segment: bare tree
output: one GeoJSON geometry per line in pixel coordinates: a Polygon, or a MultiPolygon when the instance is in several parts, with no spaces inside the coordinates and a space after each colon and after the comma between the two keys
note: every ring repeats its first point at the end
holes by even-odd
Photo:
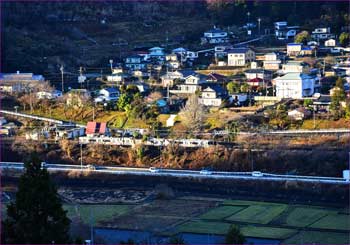
{"type": "Polygon", "coordinates": [[[198,97],[197,95],[193,95],[188,98],[188,99],[185,106],[182,108],[180,112],[181,120],[186,128],[190,131],[196,131],[202,129],[206,116],[206,111],[205,107],[201,104],[200,105],[198,97]]]}

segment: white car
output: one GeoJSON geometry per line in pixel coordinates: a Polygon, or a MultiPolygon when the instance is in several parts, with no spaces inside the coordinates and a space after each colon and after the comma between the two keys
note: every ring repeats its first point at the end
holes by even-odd
{"type": "Polygon", "coordinates": [[[96,170],[96,167],[93,165],[89,164],[88,166],[87,164],[87,168],[90,170],[96,170]]]}
{"type": "Polygon", "coordinates": [[[41,168],[43,169],[47,167],[46,162],[41,162],[41,168]]]}
{"type": "Polygon", "coordinates": [[[211,171],[207,170],[202,170],[201,169],[200,174],[205,175],[210,175],[213,173],[211,171]]]}
{"type": "Polygon", "coordinates": [[[252,176],[257,177],[263,177],[263,173],[259,171],[253,171],[252,174],[252,176]]]}
{"type": "Polygon", "coordinates": [[[149,171],[153,173],[157,173],[161,171],[160,170],[154,167],[150,167],[149,170],[149,171]]]}

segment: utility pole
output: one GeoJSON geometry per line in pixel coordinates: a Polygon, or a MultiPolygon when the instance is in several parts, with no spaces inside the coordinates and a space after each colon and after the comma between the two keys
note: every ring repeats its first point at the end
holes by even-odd
{"type": "MultiPolygon", "coordinates": [[[[83,71],[81,70],[83,70],[81,66],[80,65],[79,74],[80,72],[80,77],[82,77],[82,75],[83,71]]],[[[80,81],[81,89],[82,87],[82,81],[80,81]]]]}
{"type": "Polygon", "coordinates": [[[62,85],[62,95],[64,92],[64,68],[62,64],[60,68],[61,73],[62,85]]]}
{"type": "Polygon", "coordinates": [[[258,21],[258,27],[259,37],[260,35],[260,26],[261,18],[259,16],[258,21]]]}
{"type": "Polygon", "coordinates": [[[83,156],[82,149],[82,145],[80,142],[80,159],[81,171],[83,168],[83,156]]]}

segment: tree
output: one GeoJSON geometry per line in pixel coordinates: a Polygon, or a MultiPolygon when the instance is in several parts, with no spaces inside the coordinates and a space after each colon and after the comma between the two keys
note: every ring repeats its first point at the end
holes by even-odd
{"type": "Polygon", "coordinates": [[[187,129],[191,131],[195,131],[200,130],[203,126],[204,120],[206,115],[206,111],[203,105],[199,103],[198,97],[197,95],[193,95],[188,98],[188,99],[185,106],[182,108],[180,113],[182,114],[181,118],[184,125],[187,129]]]}
{"type": "Polygon", "coordinates": [[[313,100],[311,99],[305,99],[303,103],[304,107],[308,107],[313,104],[313,100]]]}
{"type": "Polygon", "coordinates": [[[340,76],[336,81],[336,84],[332,91],[331,100],[330,109],[335,120],[336,118],[336,120],[343,116],[343,109],[341,105],[341,102],[345,100],[345,94],[343,84],[343,80],[340,76]]]}
{"type": "Polygon", "coordinates": [[[237,226],[233,225],[229,228],[229,230],[227,234],[226,233],[225,243],[228,244],[243,244],[245,242],[245,238],[244,237],[240,231],[240,230],[237,226]]]}
{"type": "Polygon", "coordinates": [[[117,102],[117,106],[118,110],[123,111],[125,111],[127,105],[130,105],[132,99],[131,96],[126,93],[122,93],[117,102]]]}
{"type": "Polygon", "coordinates": [[[18,189],[15,202],[11,202],[7,207],[7,217],[3,224],[3,243],[30,244],[52,244],[50,243],[62,244],[70,242],[69,233],[70,220],[66,217],[66,211],[63,210],[61,202],[57,193],[57,189],[51,181],[47,170],[41,167],[41,162],[36,153],[33,153],[29,161],[25,163],[25,173],[19,178],[18,189]]]}
{"type": "Polygon", "coordinates": [[[228,83],[226,87],[229,93],[231,94],[240,92],[240,87],[238,83],[236,82],[231,81],[231,82],[228,83]]]}
{"type": "Polygon", "coordinates": [[[299,33],[295,36],[294,42],[295,41],[297,43],[301,43],[306,44],[311,38],[310,39],[310,35],[307,31],[303,31],[299,33]]]}
{"type": "Polygon", "coordinates": [[[344,47],[350,44],[350,34],[345,32],[344,32],[340,34],[339,39],[339,43],[342,44],[340,45],[344,47]]]}

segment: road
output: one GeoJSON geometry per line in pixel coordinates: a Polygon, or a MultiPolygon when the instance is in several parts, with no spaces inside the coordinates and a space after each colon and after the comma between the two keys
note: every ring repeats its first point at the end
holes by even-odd
{"type": "MultiPolygon", "coordinates": [[[[213,171],[201,172],[203,171],[187,170],[163,169],[156,169],[152,171],[147,168],[117,167],[82,165],[84,166],[76,165],[53,164],[45,163],[44,167],[50,172],[65,171],[88,171],[96,173],[115,174],[123,174],[145,176],[160,176],[183,177],[190,177],[218,179],[234,179],[258,181],[262,180],[275,181],[287,181],[310,182],[315,183],[340,184],[345,184],[349,186],[350,182],[342,178],[331,177],[311,176],[286,175],[282,175],[266,173],[262,173],[257,176],[253,176],[251,172],[233,172],[213,171]]],[[[0,162],[0,168],[3,169],[23,170],[24,168],[23,163],[19,162],[0,162]]]]}

